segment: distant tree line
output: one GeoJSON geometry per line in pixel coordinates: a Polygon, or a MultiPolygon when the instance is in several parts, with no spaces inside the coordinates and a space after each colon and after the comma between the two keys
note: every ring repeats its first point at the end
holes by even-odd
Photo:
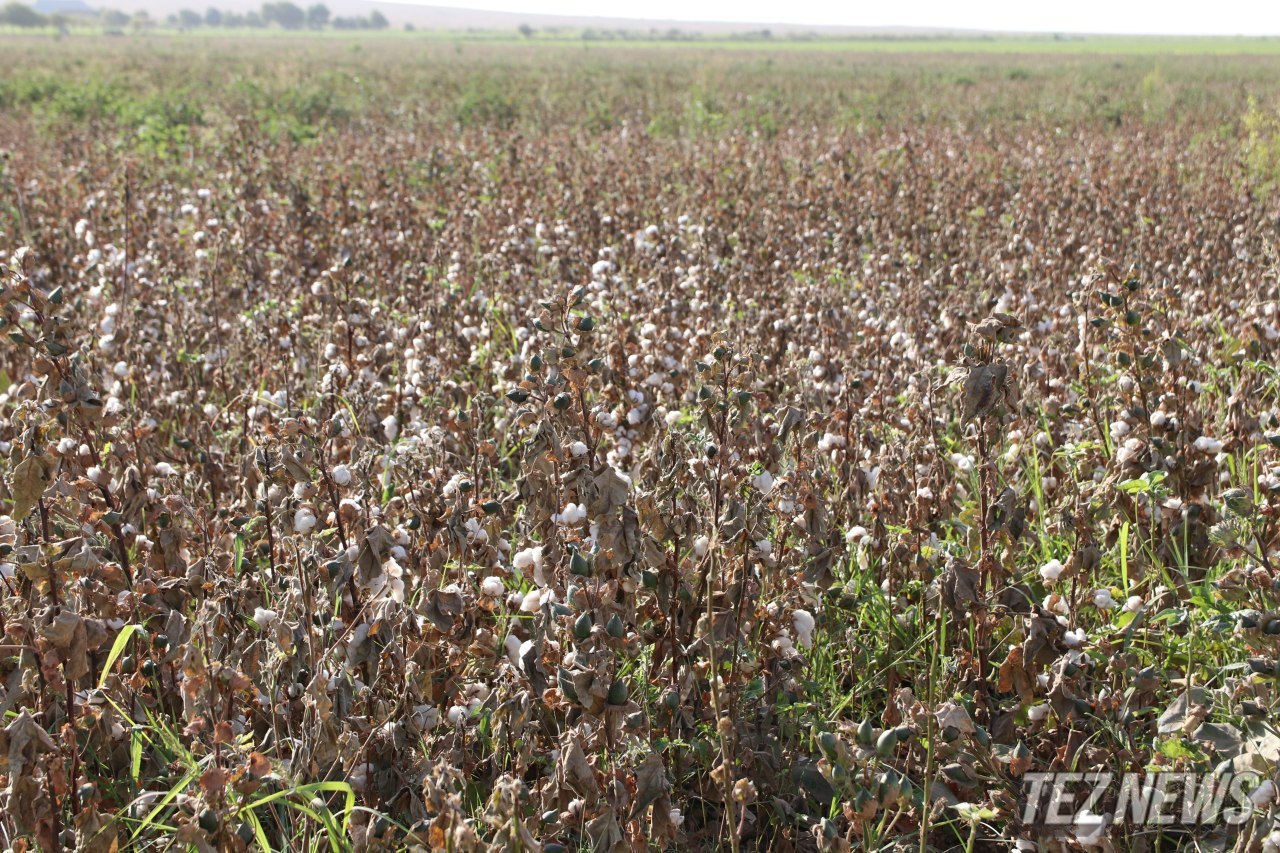
{"type": "Polygon", "coordinates": [[[327,6],[322,3],[316,3],[305,8],[286,0],[282,2],[268,2],[263,4],[260,11],[243,13],[220,10],[210,6],[203,15],[193,10],[184,9],[169,18],[167,23],[186,29],[195,29],[200,27],[221,28],[261,28],[273,26],[287,30],[318,30],[329,28],[344,30],[381,30],[390,27],[390,22],[381,12],[374,10],[366,17],[334,17],[327,6]]]}
{"type": "MultiPolygon", "coordinates": [[[[263,3],[260,11],[240,13],[210,7],[202,14],[188,8],[166,17],[167,26],[188,30],[204,27],[217,28],[262,28],[273,26],[288,30],[319,29],[331,28],[338,30],[385,30],[391,25],[388,19],[376,9],[365,17],[333,17],[324,3],[317,3],[305,8],[287,1],[263,3]]],[[[20,2],[10,2],[0,8],[0,25],[25,28],[64,27],[69,21],[65,15],[42,15],[30,6],[20,2]]],[[[113,32],[128,28],[143,30],[158,25],[144,10],[131,15],[118,10],[104,10],[99,17],[102,25],[113,32]]]]}

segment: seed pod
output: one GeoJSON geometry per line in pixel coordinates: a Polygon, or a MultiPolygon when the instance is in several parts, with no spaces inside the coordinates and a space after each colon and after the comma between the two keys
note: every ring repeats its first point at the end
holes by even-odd
{"type": "Polygon", "coordinates": [[[626,704],[628,695],[628,690],[625,681],[620,679],[613,682],[608,693],[608,701],[610,705],[618,706],[626,704]]]}
{"type": "Polygon", "coordinates": [[[885,729],[876,741],[875,750],[878,755],[882,757],[889,757],[894,751],[898,742],[894,729],[885,729]]]}
{"type": "Polygon", "coordinates": [[[593,625],[593,620],[591,614],[583,612],[577,619],[574,626],[574,634],[577,639],[581,640],[585,639],[590,635],[593,625]]]}

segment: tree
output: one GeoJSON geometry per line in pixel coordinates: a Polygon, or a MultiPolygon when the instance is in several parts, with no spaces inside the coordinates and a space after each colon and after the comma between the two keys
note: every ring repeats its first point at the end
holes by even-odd
{"type": "Polygon", "coordinates": [[[202,25],[204,18],[199,13],[189,9],[181,9],[178,14],[178,18],[180,26],[185,29],[193,29],[202,25]]]}
{"type": "Polygon", "coordinates": [[[268,23],[275,23],[284,29],[295,30],[303,28],[307,19],[306,13],[302,8],[291,2],[285,2],[265,3],[262,7],[262,19],[268,23]]]}
{"type": "Polygon", "coordinates": [[[221,11],[213,7],[209,7],[206,12],[204,17],[204,21],[207,26],[216,27],[223,25],[223,16],[221,11]]]}
{"type": "Polygon", "coordinates": [[[526,38],[530,38],[536,34],[536,29],[527,23],[523,23],[519,25],[518,30],[521,35],[526,38]]]}
{"type": "Polygon", "coordinates": [[[327,6],[322,3],[317,3],[307,8],[307,20],[310,27],[317,29],[321,29],[329,23],[331,13],[327,6]]]}
{"type": "Polygon", "coordinates": [[[44,16],[37,12],[31,7],[19,2],[10,2],[0,10],[0,23],[25,28],[44,27],[47,22],[44,16]]]}
{"type": "Polygon", "coordinates": [[[380,30],[385,29],[390,26],[388,19],[379,11],[374,9],[368,17],[369,24],[371,28],[380,30]]]}
{"type": "Polygon", "coordinates": [[[113,29],[120,29],[128,25],[130,21],[129,16],[123,12],[118,10],[104,10],[101,14],[101,19],[104,26],[113,29]]]}

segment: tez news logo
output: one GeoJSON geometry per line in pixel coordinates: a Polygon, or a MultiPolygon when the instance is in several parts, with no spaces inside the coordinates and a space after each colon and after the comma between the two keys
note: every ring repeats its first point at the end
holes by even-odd
{"type": "Polygon", "coordinates": [[[1245,771],[1220,773],[1128,773],[1090,772],[1026,773],[1024,777],[1024,800],[1020,815],[1021,823],[1047,826],[1131,824],[1138,825],[1195,825],[1218,824],[1237,825],[1246,821],[1256,808],[1264,808],[1275,797],[1276,786],[1259,773],[1245,771]]]}

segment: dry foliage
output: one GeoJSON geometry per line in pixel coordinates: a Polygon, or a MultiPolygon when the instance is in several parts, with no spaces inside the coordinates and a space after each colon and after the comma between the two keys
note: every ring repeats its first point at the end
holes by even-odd
{"type": "MultiPolygon", "coordinates": [[[[222,47],[225,72],[205,53],[144,56],[150,84],[98,57],[109,92],[155,91],[208,80],[203,117],[160,143],[123,108],[52,113],[53,95],[10,99],[0,121],[4,168],[0,432],[7,516],[0,520],[0,833],[10,848],[377,849],[947,849],[963,846],[979,813],[979,844],[1140,849],[1158,838],[1018,825],[1019,778],[1030,770],[1276,768],[1280,473],[1274,196],[1255,195],[1236,131],[1244,67],[1188,65],[1211,89],[1160,114],[1054,110],[1086,78],[1121,101],[1144,72],[1043,61],[1021,78],[996,61],[953,60],[981,79],[946,89],[934,58],[856,83],[858,116],[841,111],[840,62],[796,55],[767,68],[706,59],[720,96],[662,89],[696,54],[578,59],[566,52],[421,56],[411,72],[359,54],[334,57],[334,75],[365,74],[369,101],[293,132],[251,103],[251,91],[320,71],[323,60],[296,45],[283,71],[259,69],[261,46],[222,47]],[[513,103],[476,101],[456,87],[491,75],[513,81],[513,103]],[[571,112],[592,85],[609,97],[607,118],[571,112]],[[774,126],[752,110],[781,90],[774,126]],[[440,75],[441,89],[410,90],[416,73],[440,75]]],[[[1200,842],[1260,849],[1273,826],[1267,806],[1246,827],[1202,832],[1200,842]]]]}

